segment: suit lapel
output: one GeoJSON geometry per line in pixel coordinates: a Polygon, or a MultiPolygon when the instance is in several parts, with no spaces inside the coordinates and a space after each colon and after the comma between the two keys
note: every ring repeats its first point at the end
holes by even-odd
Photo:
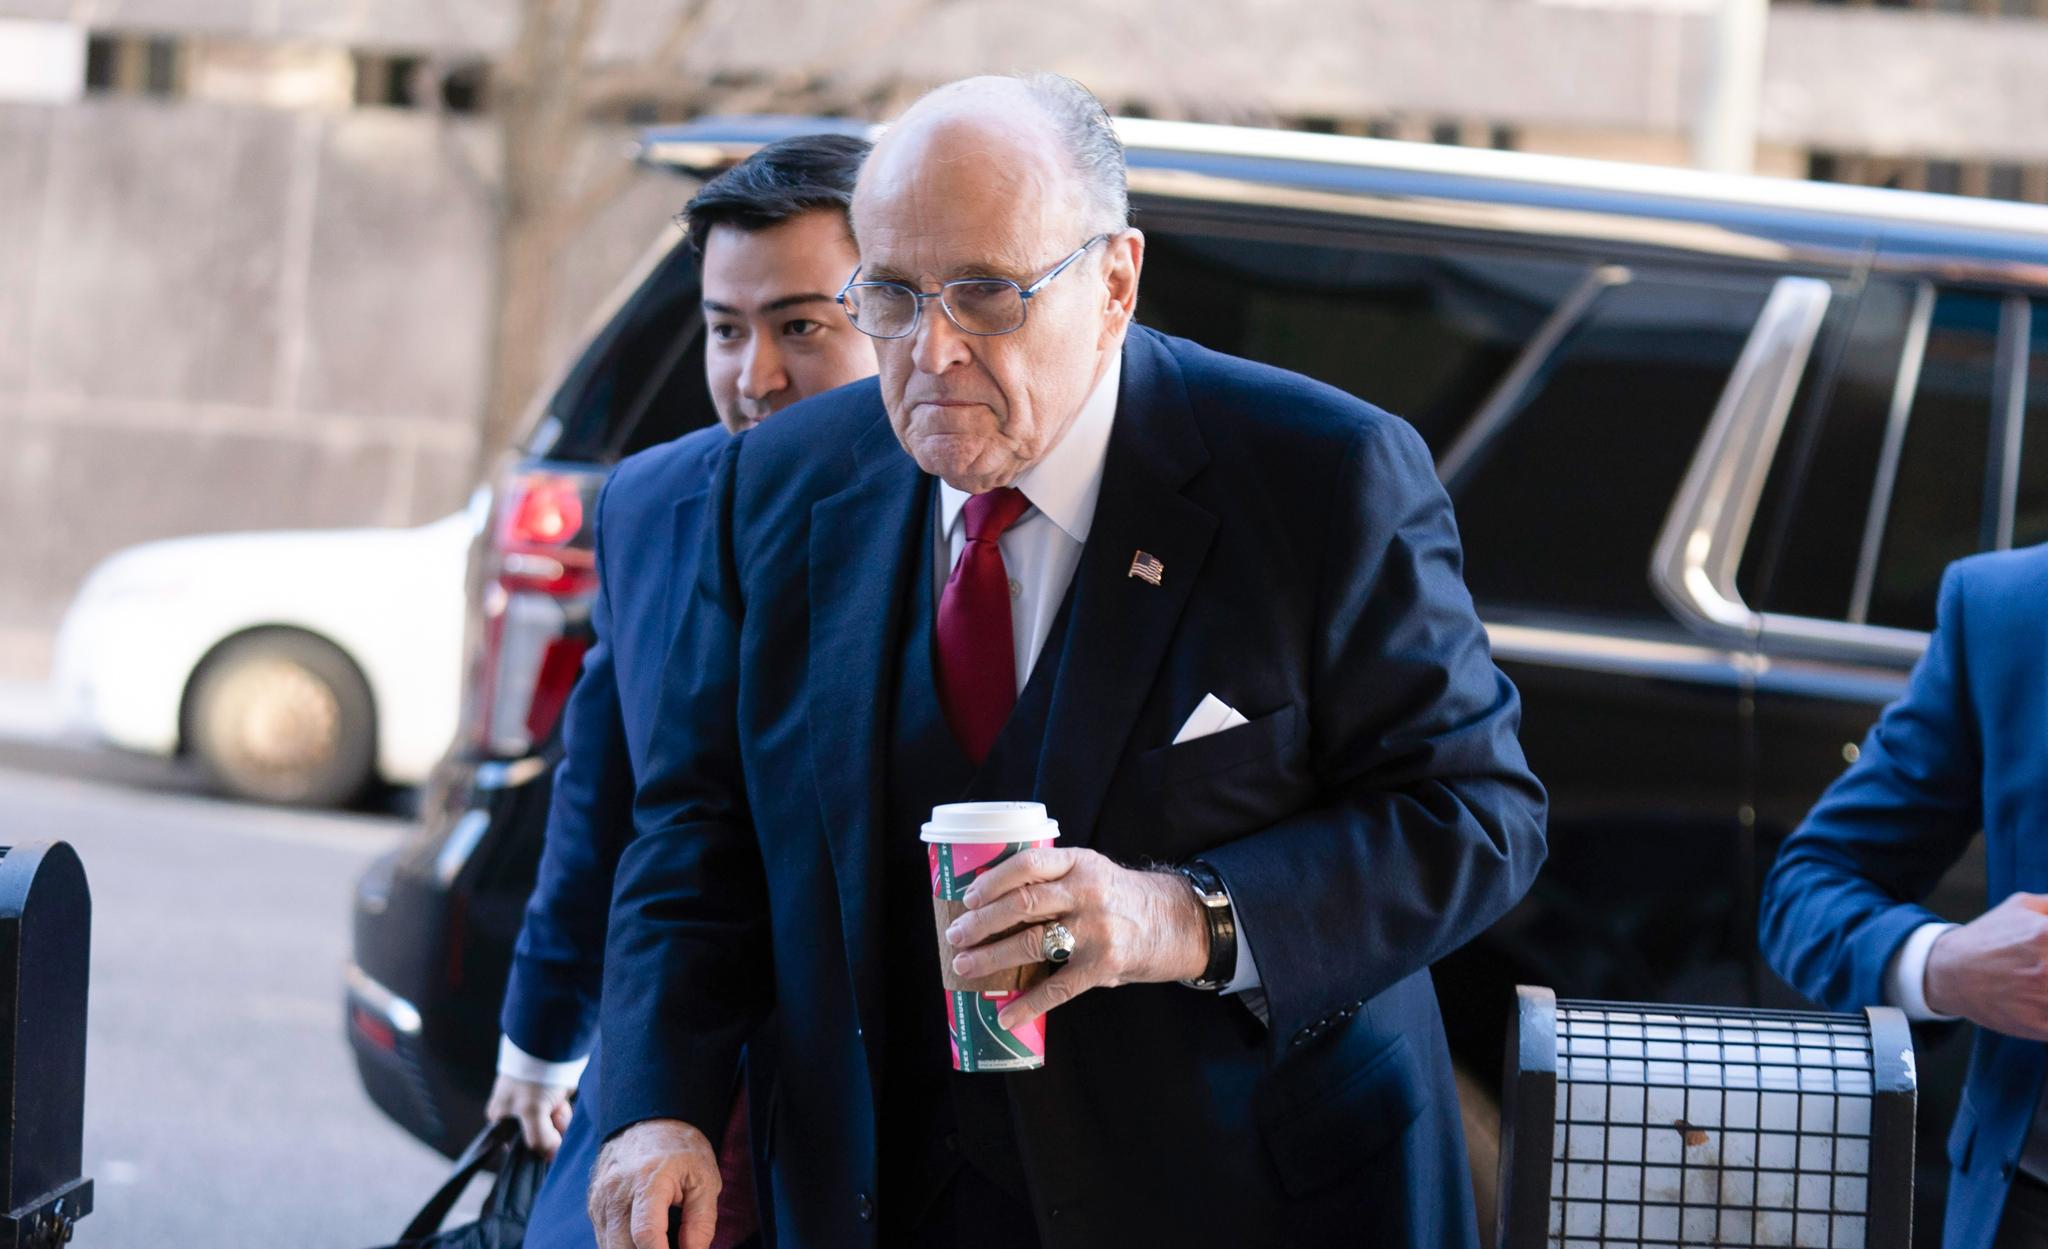
{"type": "Polygon", "coordinates": [[[709,474],[696,474],[693,486],[674,502],[671,509],[670,546],[664,566],[676,570],[662,585],[661,612],[654,618],[660,621],[671,636],[681,615],[680,587],[694,584],[698,561],[698,549],[702,544],[704,529],[704,501],[709,493],[709,474]]]}
{"type": "Polygon", "coordinates": [[[1121,387],[1096,512],[1075,576],[1067,642],[1054,690],[1036,789],[1062,828],[1062,846],[1089,845],[1109,783],[1209,550],[1217,519],[1180,492],[1208,461],[1177,366],[1155,335],[1135,328],[1126,340],[1121,387]],[[1131,574],[1133,560],[1142,551],[1164,565],[1158,586],[1131,574]]]}
{"type": "Polygon", "coordinates": [[[904,578],[917,566],[915,541],[930,537],[916,522],[927,481],[913,460],[901,450],[886,420],[881,418],[854,447],[864,475],[855,485],[813,505],[809,540],[810,648],[807,682],[807,712],[811,761],[838,888],[845,952],[865,1035],[879,1038],[882,1006],[876,933],[881,903],[881,846],[877,837],[885,791],[883,712],[895,679],[892,662],[902,609],[904,578]]]}

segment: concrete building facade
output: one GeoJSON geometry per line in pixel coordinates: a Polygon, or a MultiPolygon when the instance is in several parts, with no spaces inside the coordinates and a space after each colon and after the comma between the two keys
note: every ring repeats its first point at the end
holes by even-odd
{"type": "MultiPolygon", "coordinates": [[[[492,123],[490,77],[518,41],[524,4],[496,0],[0,0],[0,501],[0,531],[28,535],[0,570],[0,678],[37,676],[62,607],[90,564],[120,546],[159,536],[235,528],[417,523],[457,508],[475,482],[475,436],[489,352],[498,131],[492,123]]],[[[974,71],[1048,67],[1076,75],[1124,111],[1673,163],[1688,161],[1709,67],[1713,0],[1303,0],[1188,4],[1185,0],[885,0],[707,0],[671,64],[642,64],[684,0],[610,0],[592,38],[603,103],[590,111],[586,168],[614,167],[634,122],[674,117],[717,81],[741,101],[832,99],[883,115],[927,84],[974,71]]],[[[1771,6],[1758,104],[1758,171],[2048,200],[2048,0],[1926,0],[1912,5],[1781,3],[1771,6]]],[[[680,205],[682,184],[644,174],[569,242],[546,352],[558,361],[593,308],[680,205]]]]}

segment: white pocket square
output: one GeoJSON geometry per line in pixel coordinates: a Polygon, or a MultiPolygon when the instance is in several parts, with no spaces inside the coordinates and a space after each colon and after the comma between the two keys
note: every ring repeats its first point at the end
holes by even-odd
{"type": "Polygon", "coordinates": [[[1247,718],[1212,693],[1207,694],[1173,739],[1172,744],[1177,745],[1248,723],[1247,718]]]}

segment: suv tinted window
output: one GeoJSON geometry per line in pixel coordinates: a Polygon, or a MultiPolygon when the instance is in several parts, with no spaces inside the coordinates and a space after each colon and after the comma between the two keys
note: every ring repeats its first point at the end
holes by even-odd
{"type": "Polygon", "coordinates": [[[704,383],[699,282],[693,255],[679,242],[664,256],[591,341],[554,396],[527,450],[557,460],[605,463],[711,423],[716,418],[704,383]]]}
{"type": "Polygon", "coordinates": [[[1819,402],[1799,406],[1781,442],[1738,578],[1738,587],[1752,607],[1776,613],[1839,620],[1848,617],[1873,485],[1876,479],[1889,415],[1918,294],[1914,283],[1888,282],[1869,285],[1856,305],[1854,321],[1834,367],[1833,385],[1821,384],[1819,402]]]}
{"type": "Polygon", "coordinates": [[[2048,300],[2035,300],[2030,304],[2031,324],[2019,481],[2013,543],[2017,547],[2048,541],[2048,300]]]}
{"type": "Polygon", "coordinates": [[[1344,389],[1412,422],[1438,455],[1494,387],[1548,314],[1570,292],[1587,265],[1490,251],[1448,252],[1400,249],[1385,241],[1305,243],[1171,231],[1150,225],[1139,312],[1142,322],[1214,349],[1290,369],[1344,389]]]}
{"type": "Polygon", "coordinates": [[[1459,478],[1456,500],[1467,560],[1466,579],[1481,607],[1583,613],[1663,622],[1670,620],[1648,584],[1652,549],[1683,474],[1768,295],[1768,282],[1641,276],[1604,291],[1554,353],[1507,425],[1459,478]]]}
{"type": "Polygon", "coordinates": [[[1935,301],[1920,378],[1913,399],[1866,618],[1875,624],[1922,630],[1932,629],[1940,574],[1949,562],[1979,550],[1984,512],[1984,490],[1992,422],[2001,297],[1979,292],[1943,291],[1935,301]]]}

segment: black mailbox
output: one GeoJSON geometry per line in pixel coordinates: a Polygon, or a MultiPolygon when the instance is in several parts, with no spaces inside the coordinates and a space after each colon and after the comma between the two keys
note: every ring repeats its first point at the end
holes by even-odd
{"type": "Polygon", "coordinates": [[[90,899],[82,866],[75,852],[64,842],[33,842],[0,849],[0,1249],[55,1249],[70,1239],[73,1224],[92,1210],[92,1184],[81,1175],[90,912],[90,899]]]}

